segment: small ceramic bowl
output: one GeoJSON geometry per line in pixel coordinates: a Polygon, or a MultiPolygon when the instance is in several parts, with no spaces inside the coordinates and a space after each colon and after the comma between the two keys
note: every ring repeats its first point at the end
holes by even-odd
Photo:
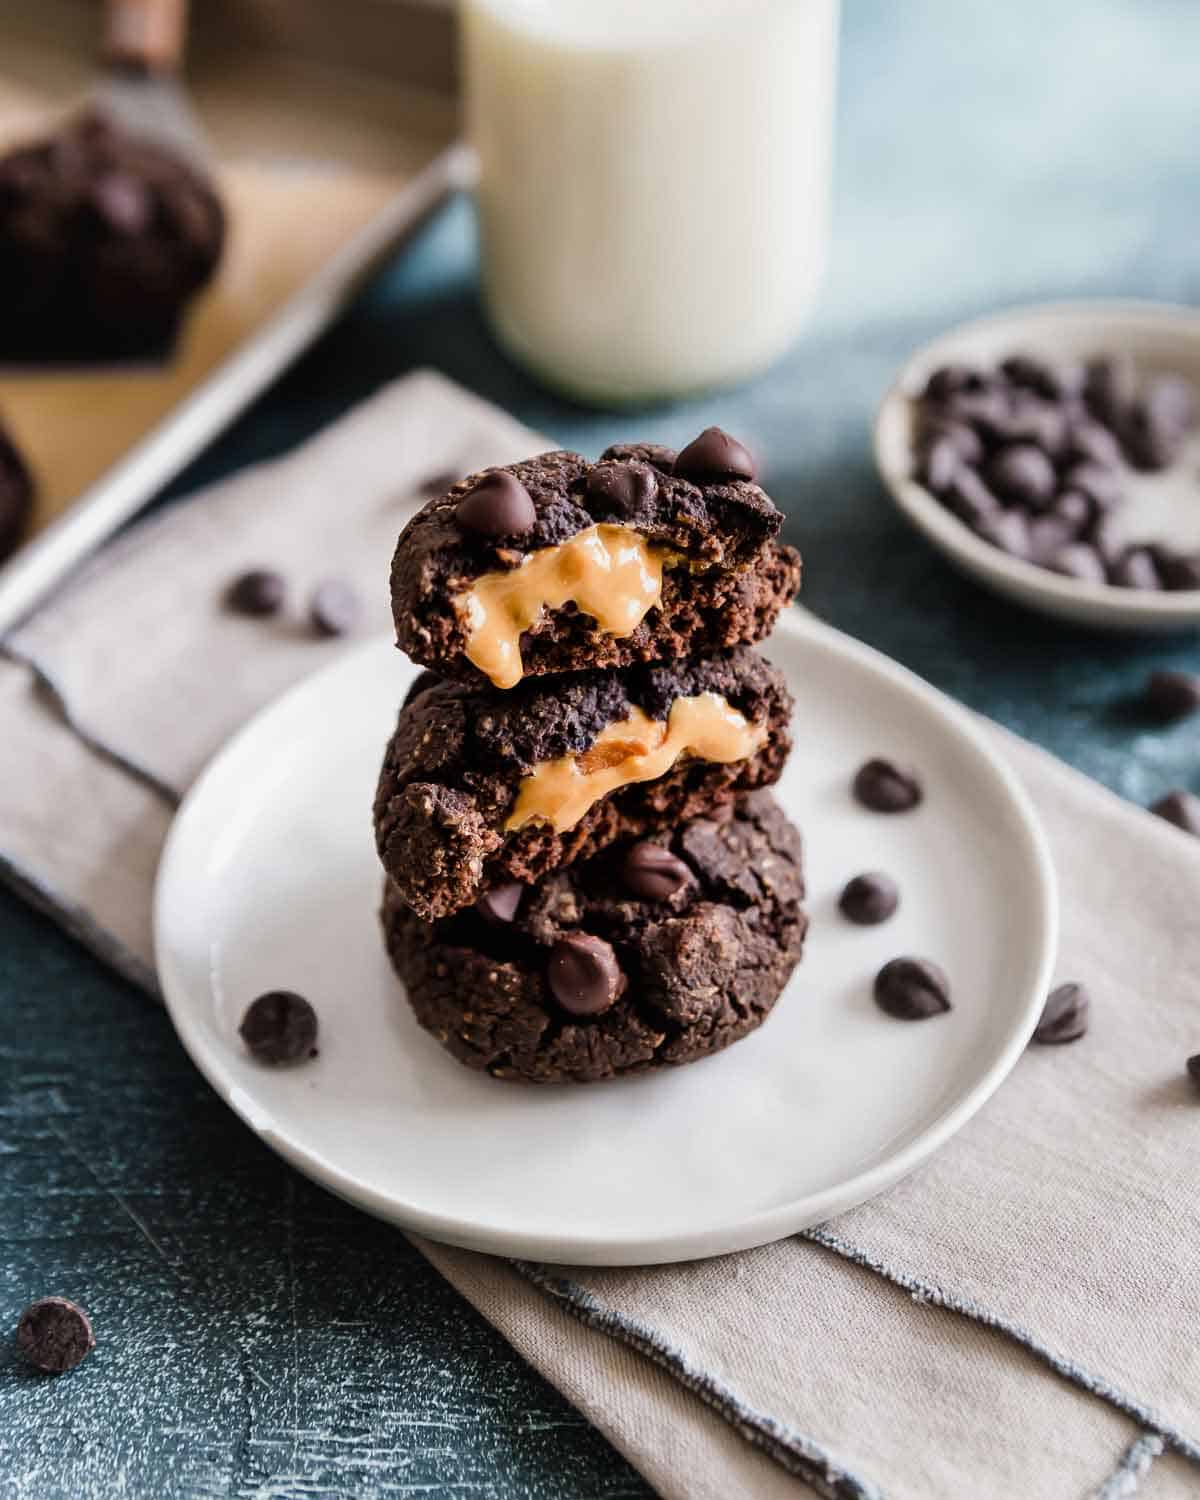
{"type": "MultiPolygon", "coordinates": [[[[1118,630],[1176,630],[1200,625],[1200,590],[1164,592],[1137,590],[1074,580],[1011,556],[976,536],[913,477],[915,404],[932,370],[953,361],[989,368],[1012,354],[1028,354],[1053,363],[1081,362],[1103,355],[1129,353],[1142,373],[1179,373],[1200,388],[1200,310],[1167,304],[1103,301],[1038,305],[1020,308],[961,325],[914,353],[882,400],[874,428],[874,451],[879,472],[905,516],[957,567],[998,593],[1032,609],[1083,625],[1118,630]]],[[[1128,502],[1113,515],[1113,529],[1121,541],[1157,541],[1183,552],[1200,551],[1200,435],[1193,434],[1179,461],[1163,474],[1128,474],[1128,502]]]]}

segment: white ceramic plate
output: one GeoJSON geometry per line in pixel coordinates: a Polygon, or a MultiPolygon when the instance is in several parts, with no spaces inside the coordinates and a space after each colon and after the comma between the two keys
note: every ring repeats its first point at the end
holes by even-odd
{"type": "Polygon", "coordinates": [[[812,927],[804,960],[765,1028],[722,1054],[678,1070],[589,1087],[505,1085],[463,1068],[416,1026],[383,954],[375,917],[381,883],[369,813],[382,750],[412,671],[386,640],[365,644],[287,694],[236,735],[196,784],[173,826],[157,881],[156,939],[159,976],[182,1042],[218,1092],[265,1141],[312,1178],[370,1212],[429,1236],[483,1250],[578,1263],[644,1263],[706,1256],[763,1243],[827,1218],[890,1186],[942,1144],[982,1105],[1023,1052],[1049,983],[1056,939],[1056,885],[1043,837],[1025,796],[966,715],[902,668],[795,612],[771,638],[767,654],[786,671],[796,699],[796,747],[779,794],[806,837],[812,927]],[[321,1016],[320,1058],[295,1069],[274,1071],[251,1062],[235,1033],[247,1002],[269,988],[295,988],[310,998],[321,1016]],[[931,956],[948,970],[956,1005],[950,1014],[917,1024],[888,1019],[871,1001],[871,980],[883,962],[902,953],[931,956]],[[919,766],[928,795],[919,810],[890,818],[862,810],[848,794],[852,771],[873,752],[919,766]],[[904,892],[899,914],[879,928],[854,928],[836,914],[836,895],[848,877],[872,867],[893,871],[904,892]]]}
{"type": "MultiPolygon", "coordinates": [[[[1200,591],[1144,592],[1069,579],[1010,556],[977,537],[911,477],[914,400],[935,368],[952,360],[990,367],[1012,353],[1028,353],[1055,362],[1081,361],[1104,354],[1128,352],[1145,372],[1180,373],[1200,387],[1200,312],[1187,307],[1139,302],[1084,302],[1023,307],[962,325],[912,355],[883,399],[875,424],[874,445],[878,471],[904,514],[955,566],[1004,596],[1045,613],[1090,626],[1113,629],[1175,630],[1200,624],[1200,591]]],[[[1179,462],[1163,475],[1129,475],[1129,501],[1114,517],[1114,531],[1125,541],[1159,539],[1183,550],[1200,551],[1200,435],[1195,435],[1179,462]]]]}

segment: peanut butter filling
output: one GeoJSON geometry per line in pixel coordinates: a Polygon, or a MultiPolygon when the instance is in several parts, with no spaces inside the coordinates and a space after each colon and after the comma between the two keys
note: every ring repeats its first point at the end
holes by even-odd
{"type": "Polygon", "coordinates": [[[467,628],[466,657],[500,689],[510,689],[523,678],[519,637],[536,623],[544,609],[558,609],[569,601],[596,620],[599,630],[616,637],[629,636],[661,597],[663,568],[669,549],[652,543],[632,528],[607,523],[594,525],[561,544],[534,551],[514,569],[483,574],[460,595],[457,606],[467,628]]]}
{"type": "Polygon", "coordinates": [[[607,725],[587,751],[543,762],[522,779],[514,808],[504,828],[512,832],[537,819],[559,833],[572,829],[597,800],[619,787],[663,776],[683,756],[726,764],[753,755],[768,737],[765,726],[755,727],[720,695],[708,692],[692,697],[676,698],[665,723],[651,718],[635,706],[626,719],[607,725]]]}

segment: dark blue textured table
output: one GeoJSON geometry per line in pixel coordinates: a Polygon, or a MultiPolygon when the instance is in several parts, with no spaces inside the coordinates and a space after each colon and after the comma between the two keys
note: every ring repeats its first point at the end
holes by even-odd
{"type": "MultiPolygon", "coordinates": [[[[984,8],[942,0],[851,0],[844,30],[833,268],[821,317],[792,355],[754,385],[699,402],[633,414],[587,412],[550,397],[495,351],[476,311],[473,227],[467,204],[455,203],[326,340],[171,490],[174,497],[248,461],[286,449],[389,378],[420,364],[438,366],[562,443],[590,452],[629,433],[677,443],[714,420],[750,440],[766,458],[767,481],[807,559],[806,602],[820,615],[891,654],[951,693],[1143,803],[1173,783],[1200,789],[1200,749],[1194,728],[1148,733],[1123,707],[1150,665],[1200,665],[1193,638],[1141,641],[1075,633],[1001,605],[951,573],[897,518],[871,472],[867,425],[879,395],[903,354],[946,323],[1017,299],[1110,294],[1190,300],[1200,283],[1192,234],[1200,192],[1195,69],[1200,52],[1200,10],[1169,0],[1064,0],[984,8]]],[[[0,1495],[79,1500],[101,1495],[287,1497],[463,1494],[479,1497],[641,1497],[646,1486],[394,1233],[340,1205],[287,1170],[219,1105],[175,1044],[165,1018],[15,899],[0,894],[0,1331],[33,1295],[59,1291],[87,1303],[101,1346],[78,1372],[54,1383],[31,1375],[0,1345],[0,1495]]]]}

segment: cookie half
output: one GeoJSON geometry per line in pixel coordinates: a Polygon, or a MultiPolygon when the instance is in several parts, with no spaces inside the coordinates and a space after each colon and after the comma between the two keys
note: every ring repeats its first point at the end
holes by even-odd
{"type": "Polygon", "coordinates": [[[531,883],[624,837],[652,834],[692,818],[710,816],[739,793],[776,782],[790,748],[791,700],[781,673],[750,648],[737,648],[700,660],[607,672],[593,671],[556,679],[533,679],[510,693],[426,676],[419,678],[401,712],[380,773],[374,812],[377,848],[398,896],[423,920],[436,920],[472,904],[486,888],[504,879],[531,883]]]}
{"type": "Polygon", "coordinates": [[[538,1083],[592,1082],[696,1061],[748,1035],[766,1020],[800,957],[806,928],[800,837],[768,792],[755,792],[730,805],[724,821],[701,819],[646,841],[625,841],[526,888],[496,887],[482,906],[430,925],[416,917],[389,881],[382,916],[386,947],[418,1021],[462,1063],[501,1079],[538,1083]]]}
{"type": "Polygon", "coordinates": [[[471,476],[427,504],[402,532],[392,565],[391,590],[398,644],[412,659],[444,676],[510,688],[525,677],[682,658],[764,638],[800,584],[800,554],[775,542],[783,517],[752,478],[711,471],[722,463],[752,474],[752,464],[739,444],[710,428],[713,452],[696,459],[651,444],[613,446],[594,464],[571,452],[550,452],[509,467],[471,476]],[[722,458],[722,444],[731,444],[736,456],[722,458]]]}

